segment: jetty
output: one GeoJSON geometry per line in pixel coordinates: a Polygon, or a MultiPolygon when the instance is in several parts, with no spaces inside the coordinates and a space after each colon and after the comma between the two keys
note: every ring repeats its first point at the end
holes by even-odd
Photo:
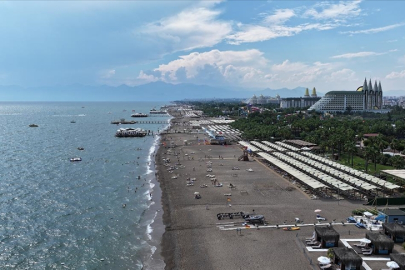
{"type": "Polygon", "coordinates": [[[111,124],[134,124],[138,122],[136,121],[128,121],[122,118],[123,119],[117,120],[115,120],[111,121],[111,124]]]}
{"type": "Polygon", "coordinates": [[[141,124],[168,124],[168,122],[166,121],[139,121],[136,123],[141,124]]]}

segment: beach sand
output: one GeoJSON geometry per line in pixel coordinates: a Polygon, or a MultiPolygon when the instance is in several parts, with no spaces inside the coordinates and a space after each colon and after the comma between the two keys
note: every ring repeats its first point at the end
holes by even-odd
{"type": "MultiPolygon", "coordinates": [[[[173,133],[174,129],[183,132],[184,127],[175,123],[184,119],[173,118],[170,134],[161,134],[161,142],[166,144],[159,147],[155,160],[157,167],[159,184],[162,190],[163,222],[166,226],[161,245],[161,252],[167,269],[312,269],[308,256],[303,253],[303,238],[312,236],[313,226],[302,227],[300,231],[286,231],[274,228],[258,228],[242,229],[240,233],[235,230],[220,230],[228,227],[226,223],[234,222],[238,226],[242,226],[243,218],[217,220],[217,213],[236,212],[252,213],[264,215],[269,225],[295,224],[295,217],[306,223],[316,223],[314,209],[322,209],[321,214],[329,220],[343,221],[349,216],[354,208],[362,207],[361,202],[355,202],[331,200],[312,200],[301,190],[266,165],[251,157],[249,162],[236,160],[242,153],[242,147],[236,144],[225,146],[201,144],[201,139],[209,137],[200,133],[173,133]],[[181,164],[171,172],[164,165],[165,158],[170,158],[170,165],[181,164]],[[213,174],[218,181],[224,185],[215,188],[207,174],[213,174]],[[193,186],[186,186],[187,178],[197,178],[193,186]],[[212,172],[207,172],[207,162],[212,162],[212,172]],[[194,192],[199,192],[202,199],[195,199],[194,192]],[[237,188],[233,189],[228,187],[231,182],[237,188]],[[232,170],[236,165],[241,170],[232,170]],[[200,188],[204,184],[209,187],[200,188]],[[200,145],[196,137],[200,138],[200,145]],[[249,172],[250,167],[254,172],[249,172]],[[183,144],[187,139],[187,145],[183,144]],[[171,178],[177,175],[177,179],[171,178]],[[170,149],[173,144],[177,145],[170,149]]],[[[352,238],[361,233],[353,228],[351,234],[349,226],[341,226],[338,230],[352,238]]],[[[365,237],[362,230],[360,238],[365,237]]],[[[236,228],[233,224],[230,228],[236,228]]]]}

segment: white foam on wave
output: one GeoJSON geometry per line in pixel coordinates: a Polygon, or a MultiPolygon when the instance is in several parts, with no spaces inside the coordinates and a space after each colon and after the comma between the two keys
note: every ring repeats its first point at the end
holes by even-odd
{"type": "Polygon", "coordinates": [[[151,222],[147,225],[147,229],[146,233],[149,240],[152,240],[152,234],[153,230],[152,225],[154,223],[157,216],[157,212],[155,212],[153,218],[149,221],[151,222]]]}
{"type": "MultiPolygon", "coordinates": [[[[152,240],[152,235],[151,235],[153,231],[151,224],[148,224],[147,227],[147,236],[149,240],[152,240]]],[[[152,222],[153,224],[153,221],[152,222]]]]}
{"type": "MultiPolygon", "coordinates": [[[[156,152],[157,147],[160,141],[160,136],[156,136],[152,145],[150,149],[149,148],[149,153],[147,159],[147,165],[148,163],[146,175],[150,174],[154,172],[154,155],[156,152]]],[[[162,130],[163,131],[169,128],[170,126],[170,119],[168,119],[168,123],[167,124],[162,130]]]]}

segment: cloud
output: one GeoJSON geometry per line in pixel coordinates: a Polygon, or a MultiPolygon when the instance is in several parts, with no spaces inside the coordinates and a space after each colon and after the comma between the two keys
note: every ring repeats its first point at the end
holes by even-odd
{"type": "Polygon", "coordinates": [[[271,24],[282,24],[289,20],[291,18],[295,16],[296,16],[294,10],[290,9],[280,9],[275,11],[275,14],[265,17],[264,22],[264,23],[271,24]]]}
{"type": "Polygon", "coordinates": [[[265,26],[255,25],[240,25],[241,31],[235,33],[227,36],[228,43],[236,45],[243,43],[259,42],[281,37],[287,37],[296,35],[303,31],[314,30],[319,30],[319,31],[332,29],[338,26],[335,24],[318,24],[320,23],[311,24],[307,23],[291,27],[282,25],[265,26]]]}
{"type": "Polygon", "coordinates": [[[227,35],[228,43],[236,45],[243,43],[254,42],[258,42],[272,39],[280,37],[285,37],[294,35],[297,33],[297,29],[293,29],[286,27],[282,26],[268,27],[256,25],[247,25],[241,27],[243,30],[236,33],[228,36],[227,35]]]}
{"type": "Polygon", "coordinates": [[[102,79],[107,79],[111,78],[116,74],[116,70],[112,69],[110,70],[108,70],[102,71],[101,76],[102,79]]]}
{"type": "Polygon", "coordinates": [[[154,82],[160,80],[152,74],[148,74],[141,70],[137,78],[137,79],[147,82],[154,82]]]}
{"type": "MultiPolygon", "coordinates": [[[[304,64],[299,62],[295,63],[287,63],[287,65],[285,60],[282,65],[284,73],[279,76],[279,80],[283,83],[293,83],[298,84],[314,82],[318,80],[324,80],[329,74],[335,70],[337,65],[328,63],[315,62],[311,65],[304,64]]],[[[280,66],[275,65],[279,68],[280,66]]]]}
{"type": "Polygon", "coordinates": [[[160,80],[167,82],[176,83],[185,82],[196,83],[213,84],[217,83],[222,84],[233,84],[233,82],[244,82],[257,75],[263,72],[259,69],[266,67],[267,61],[263,56],[263,52],[254,49],[242,51],[225,51],[213,50],[201,53],[195,52],[182,56],[178,59],[172,61],[167,64],[163,64],[154,70],[153,79],[150,72],[141,71],[138,77],[139,79],[160,80]]]}
{"type": "Polygon", "coordinates": [[[277,72],[278,71],[293,71],[302,70],[308,67],[306,66],[308,65],[298,62],[292,63],[288,60],[285,60],[283,63],[279,64],[275,64],[272,66],[272,70],[277,72]]]}
{"type": "Polygon", "coordinates": [[[233,30],[230,22],[221,21],[217,19],[221,12],[217,10],[211,10],[205,7],[195,7],[183,11],[177,14],[146,25],[141,31],[141,33],[160,40],[168,44],[173,51],[189,50],[197,48],[210,47],[220,42],[233,30]]]}
{"type": "Polygon", "coordinates": [[[345,68],[331,73],[330,76],[327,76],[325,77],[326,81],[334,82],[335,81],[350,81],[357,80],[357,78],[355,76],[356,73],[353,70],[345,68]]]}
{"type": "Polygon", "coordinates": [[[404,23],[398,23],[400,24],[395,24],[382,27],[377,28],[373,28],[364,30],[351,31],[339,32],[342,34],[352,34],[350,35],[357,34],[372,34],[386,31],[400,27],[404,25],[404,23]]]}
{"type": "Polygon", "coordinates": [[[348,59],[364,57],[373,56],[383,55],[389,53],[389,52],[393,52],[397,51],[395,48],[394,50],[390,50],[386,52],[376,53],[378,52],[370,52],[364,51],[366,52],[349,53],[338,55],[332,56],[331,58],[335,59],[339,59],[343,58],[348,59]]]}
{"type": "Polygon", "coordinates": [[[392,79],[405,78],[405,70],[403,70],[399,72],[392,72],[384,77],[387,79],[392,79]]]}
{"type": "Polygon", "coordinates": [[[328,63],[316,62],[312,63],[294,62],[289,60],[285,60],[280,63],[276,63],[270,64],[270,60],[266,59],[261,51],[254,49],[241,51],[225,51],[213,50],[201,53],[195,52],[181,56],[177,59],[161,65],[152,71],[141,71],[137,79],[149,82],[158,80],[170,83],[184,83],[205,84],[219,86],[231,86],[252,88],[253,87],[268,87],[270,82],[273,87],[296,87],[308,83],[314,83],[319,80],[321,81],[330,80],[337,78],[341,79],[345,75],[337,76],[347,71],[346,76],[355,76],[348,73],[348,70],[338,71],[339,63],[328,63]]]}
{"type": "Polygon", "coordinates": [[[340,21],[350,17],[354,17],[358,16],[361,12],[359,5],[361,1],[354,1],[350,2],[342,1],[336,4],[331,4],[326,2],[322,2],[309,9],[305,11],[304,16],[311,17],[318,20],[327,20],[331,19],[340,21]],[[320,9],[319,11],[316,9],[320,9]]]}
{"type": "Polygon", "coordinates": [[[359,1],[354,2],[342,2],[338,4],[322,4],[323,11],[319,13],[313,8],[306,11],[300,14],[292,9],[276,9],[272,15],[267,16],[258,24],[247,24],[237,23],[236,26],[238,27],[236,31],[226,37],[229,44],[238,45],[245,43],[259,42],[282,37],[287,37],[296,35],[304,31],[315,30],[321,31],[333,29],[342,25],[342,23],[334,17],[341,18],[356,14],[361,11],[358,7],[359,1]],[[301,17],[311,17],[318,19],[323,18],[323,23],[306,23],[294,25],[291,26],[286,24],[293,17],[303,18],[301,17]]]}

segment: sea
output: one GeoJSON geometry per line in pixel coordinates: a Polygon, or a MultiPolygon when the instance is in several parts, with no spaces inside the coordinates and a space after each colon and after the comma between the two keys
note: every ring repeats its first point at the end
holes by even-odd
{"type": "MultiPolygon", "coordinates": [[[[153,196],[160,191],[155,179],[154,164],[154,154],[159,143],[159,138],[156,134],[169,126],[169,116],[156,116],[144,118],[131,118],[130,115],[135,112],[147,113],[153,108],[159,109],[164,104],[156,102],[0,102],[0,269],[150,269],[150,261],[154,256],[159,243],[152,231],[160,224],[153,224],[161,209],[160,197],[153,196]],[[118,138],[114,136],[117,129],[122,127],[138,127],[151,131],[149,136],[134,138],[118,138]],[[160,122],[117,126],[110,121],[121,119],[160,122]],[[70,158],[80,157],[83,161],[71,162],[70,158]],[[34,123],[39,127],[28,127],[34,123]]],[[[153,269],[163,269],[164,265],[159,265],[159,260],[155,260],[153,269]]]]}

